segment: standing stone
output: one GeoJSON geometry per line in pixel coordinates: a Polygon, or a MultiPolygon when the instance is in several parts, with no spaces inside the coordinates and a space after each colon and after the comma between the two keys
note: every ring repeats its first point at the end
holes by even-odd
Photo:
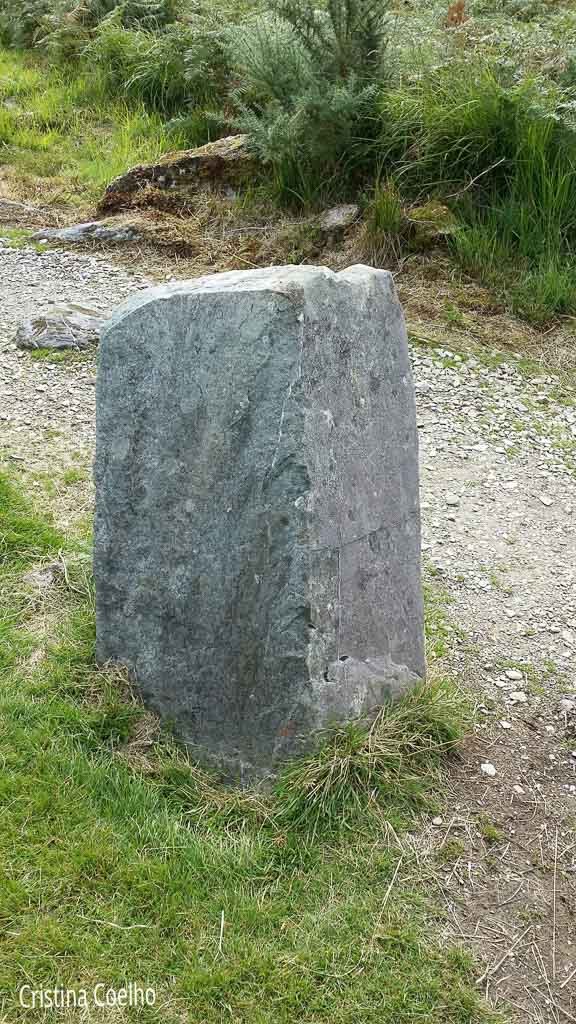
{"type": "Polygon", "coordinates": [[[420,536],[415,408],[404,321],[390,273],[361,266],[336,274],[324,268],[294,266],[222,274],[160,287],[137,295],[119,309],[102,334],[97,389],[96,515],[97,658],[128,664],[147,703],[173,724],[177,735],[202,757],[244,783],[268,774],[278,762],[312,745],[316,731],[359,716],[369,718],[382,703],[405,692],[425,671],[420,566],[420,536]]]}

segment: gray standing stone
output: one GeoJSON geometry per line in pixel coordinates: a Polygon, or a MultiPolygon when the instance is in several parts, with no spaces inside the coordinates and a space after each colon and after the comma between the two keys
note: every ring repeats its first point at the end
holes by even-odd
{"type": "Polygon", "coordinates": [[[337,274],[317,267],[285,267],[222,274],[160,287],[137,295],[120,308],[102,334],[97,388],[96,517],[97,654],[100,661],[114,660],[130,665],[145,700],[174,726],[178,736],[227,775],[245,783],[269,773],[279,761],[311,745],[318,730],[358,716],[370,717],[381,703],[409,689],[425,672],[420,567],[420,539],[415,408],[404,321],[390,273],[359,266],[337,274]]]}

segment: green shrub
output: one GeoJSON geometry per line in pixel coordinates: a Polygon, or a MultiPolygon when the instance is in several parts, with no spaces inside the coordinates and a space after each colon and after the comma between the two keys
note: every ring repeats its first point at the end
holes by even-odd
{"type": "Polygon", "coordinates": [[[196,107],[215,101],[225,92],[226,67],[222,49],[218,47],[218,34],[207,21],[199,18],[186,23],[175,23],[155,32],[124,27],[116,15],[103,21],[96,31],[85,55],[103,74],[111,92],[143,103],[151,109],[167,113],[177,113],[190,106],[196,107]]]}
{"type": "Polygon", "coordinates": [[[50,0],[4,0],[0,12],[0,42],[4,45],[23,47],[32,45],[36,40],[46,17],[50,10],[50,0]]]}
{"type": "Polygon", "coordinates": [[[389,6],[387,0],[328,0],[325,9],[309,0],[273,0],[273,7],[279,18],[291,27],[296,38],[300,41],[314,68],[330,81],[340,81],[359,77],[366,81],[376,82],[381,80],[383,50],[386,37],[386,16],[389,6]]]}
{"type": "Polygon", "coordinates": [[[350,190],[368,169],[376,125],[376,104],[382,76],[382,54],[385,39],[387,0],[329,0],[325,10],[319,10],[312,0],[276,0],[272,16],[262,16],[228,33],[228,50],[231,67],[239,83],[233,99],[239,111],[234,125],[247,132],[262,163],[270,165],[278,197],[302,203],[350,190]]]}
{"type": "Polygon", "coordinates": [[[171,26],[161,33],[154,33],[138,29],[124,28],[116,18],[105,20],[97,30],[87,52],[87,57],[103,74],[110,92],[142,102],[153,109],[172,111],[185,101],[187,87],[183,56],[187,42],[186,33],[180,26],[171,26]]]}
{"type": "Polygon", "coordinates": [[[175,0],[81,0],[3,0],[0,16],[0,41],[5,44],[24,47],[39,43],[59,57],[66,58],[78,52],[88,41],[91,31],[110,15],[114,13],[122,25],[152,30],[167,24],[175,19],[175,0]]]}

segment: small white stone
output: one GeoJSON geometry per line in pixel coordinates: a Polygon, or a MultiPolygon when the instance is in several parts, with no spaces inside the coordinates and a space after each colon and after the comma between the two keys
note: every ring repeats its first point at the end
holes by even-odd
{"type": "Polygon", "coordinates": [[[442,825],[443,821],[443,819],[441,816],[437,816],[432,819],[432,823],[434,826],[438,826],[442,825]]]}
{"type": "Polygon", "coordinates": [[[523,703],[527,701],[527,694],[523,691],[512,691],[509,695],[509,699],[514,703],[523,703]]]}
{"type": "Polygon", "coordinates": [[[502,719],[499,723],[499,724],[503,729],[507,730],[511,728],[512,728],[511,723],[507,721],[503,720],[502,719]]]}
{"type": "Polygon", "coordinates": [[[558,707],[558,711],[569,714],[573,713],[576,709],[576,701],[568,698],[564,698],[559,701],[558,707]]]}
{"type": "Polygon", "coordinates": [[[460,499],[457,494],[451,493],[446,494],[446,505],[449,507],[457,507],[460,503],[460,499]]]}
{"type": "Polygon", "coordinates": [[[481,769],[482,773],[490,777],[494,777],[496,774],[496,769],[494,765],[488,762],[480,764],[481,769]]]}
{"type": "Polygon", "coordinates": [[[523,673],[516,669],[507,669],[505,673],[506,677],[510,680],[517,681],[521,681],[523,678],[523,673]]]}

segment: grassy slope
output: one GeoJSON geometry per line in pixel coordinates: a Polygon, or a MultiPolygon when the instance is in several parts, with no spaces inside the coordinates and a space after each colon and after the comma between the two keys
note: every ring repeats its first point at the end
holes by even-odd
{"type": "Polygon", "coordinates": [[[74,204],[90,203],[100,196],[105,185],[115,176],[136,163],[152,160],[171,148],[178,148],[182,141],[176,133],[168,137],[160,116],[149,112],[141,105],[110,100],[98,75],[75,76],[73,69],[68,74],[39,61],[34,55],[0,49],[0,164],[14,169],[11,191],[24,197],[37,195],[40,201],[54,200],[74,204]]]}
{"type": "MultiPolygon", "coordinates": [[[[415,1020],[459,1024],[485,1019],[472,991],[469,959],[459,949],[440,949],[430,933],[431,907],[408,857],[396,877],[399,855],[391,836],[411,821],[410,786],[401,785],[379,812],[353,814],[346,829],[311,829],[274,813],[274,806],[222,791],[197,772],[165,741],[139,748],[148,717],[111,672],[96,671],[93,664],[93,611],[85,542],[66,539],[30,510],[10,481],[0,477],[0,599],[2,604],[0,831],[0,987],[6,1021],[68,1019],[53,1011],[23,1011],[14,1005],[20,984],[90,988],[99,979],[116,986],[128,979],[156,986],[164,1021],[283,1023],[281,1022],[412,1024],[415,1020]],[[27,573],[52,562],[60,560],[55,584],[41,597],[27,573]]],[[[99,1020],[158,1020],[156,1009],[99,1011],[99,1020]]]]}

